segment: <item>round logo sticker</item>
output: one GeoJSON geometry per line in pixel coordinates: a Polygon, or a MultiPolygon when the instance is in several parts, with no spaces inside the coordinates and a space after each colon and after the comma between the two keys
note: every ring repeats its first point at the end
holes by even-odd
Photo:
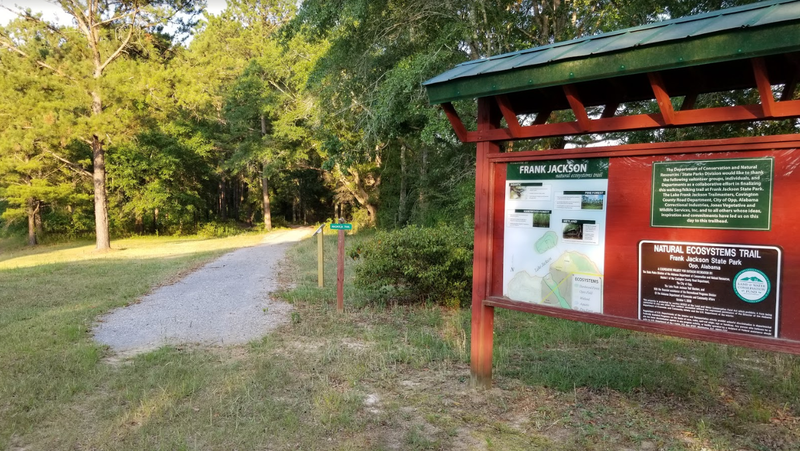
{"type": "Polygon", "coordinates": [[[735,292],[739,298],[746,302],[753,303],[757,303],[763,301],[768,295],[770,291],[770,282],[766,275],[761,271],[756,269],[751,268],[740,271],[735,277],[733,281],[733,285],[735,292]]]}

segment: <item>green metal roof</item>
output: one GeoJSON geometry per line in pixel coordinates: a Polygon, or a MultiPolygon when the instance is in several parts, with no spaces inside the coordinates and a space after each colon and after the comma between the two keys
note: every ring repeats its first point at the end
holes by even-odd
{"type": "Polygon", "coordinates": [[[448,71],[423,83],[427,90],[431,104],[532,90],[574,83],[613,78],[636,74],[710,64],[800,51],[800,0],[773,0],[708,13],[680,18],[520,51],[463,63],[448,71]]]}

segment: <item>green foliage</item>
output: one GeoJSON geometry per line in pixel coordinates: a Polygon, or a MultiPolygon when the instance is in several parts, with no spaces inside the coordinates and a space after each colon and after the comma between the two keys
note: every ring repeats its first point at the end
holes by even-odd
{"type": "Polygon", "coordinates": [[[157,129],[146,130],[137,136],[136,140],[111,149],[108,161],[110,199],[121,228],[141,233],[145,217],[155,216],[150,231],[164,231],[187,232],[198,222],[208,203],[204,196],[209,190],[213,176],[211,169],[212,145],[195,129],[186,124],[170,122],[157,129]]]}
{"type": "Polygon", "coordinates": [[[363,260],[356,268],[355,285],[374,290],[379,296],[415,302],[433,302],[440,305],[462,307],[470,303],[472,274],[472,232],[469,228],[440,225],[436,227],[423,227],[411,226],[398,230],[379,232],[362,246],[350,251],[350,256],[363,260]]]}
{"type": "MultiPolygon", "coordinates": [[[[27,222],[30,236],[82,236],[93,228],[92,146],[107,151],[109,220],[112,234],[122,236],[132,233],[193,233],[200,224],[232,221],[253,226],[270,207],[273,224],[323,222],[337,214],[356,224],[387,229],[469,221],[474,211],[474,148],[458,141],[441,109],[429,106],[422,82],[462,62],[645,23],[749,3],[754,0],[577,0],[569,2],[445,0],[436,3],[425,0],[229,0],[224,12],[201,21],[189,46],[179,45],[205,2],[192,0],[123,1],[101,4],[87,12],[83,1],[56,1],[75,17],[72,25],[49,24],[37,11],[21,12],[18,19],[0,27],[0,216],[4,233],[23,233],[27,222]]],[[[796,132],[796,120],[636,132],[608,138],[630,143],[712,138],[796,132]]],[[[589,135],[505,143],[505,151],[584,145],[600,137],[589,135]]],[[[758,98],[753,91],[700,96],[698,106],[724,106],[758,98]]],[[[476,121],[475,101],[462,101],[455,105],[467,125],[476,121]]],[[[657,111],[656,103],[622,104],[622,114],[657,111]]],[[[569,111],[559,111],[558,120],[574,120],[569,111]]]]}
{"type": "Polygon", "coordinates": [[[234,221],[229,220],[224,222],[220,221],[214,221],[205,223],[198,227],[196,234],[198,236],[208,238],[220,238],[238,235],[244,232],[242,226],[234,221]]]}

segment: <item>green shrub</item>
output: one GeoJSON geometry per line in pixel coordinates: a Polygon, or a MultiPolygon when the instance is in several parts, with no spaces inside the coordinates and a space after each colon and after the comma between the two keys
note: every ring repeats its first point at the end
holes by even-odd
{"type": "Polygon", "coordinates": [[[355,284],[359,287],[373,290],[382,297],[392,297],[401,301],[424,302],[428,301],[447,306],[469,306],[471,295],[473,247],[473,232],[465,227],[441,226],[426,228],[411,226],[402,229],[379,232],[369,241],[350,252],[351,257],[363,260],[355,269],[355,284]]]}
{"type": "Polygon", "coordinates": [[[241,234],[247,230],[235,221],[231,220],[227,221],[213,221],[205,223],[198,227],[196,234],[198,236],[208,238],[221,238],[241,234]]]}

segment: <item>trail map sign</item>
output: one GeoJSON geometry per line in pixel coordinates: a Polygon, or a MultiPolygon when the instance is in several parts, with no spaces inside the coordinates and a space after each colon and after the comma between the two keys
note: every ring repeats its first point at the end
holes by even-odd
{"type": "Polygon", "coordinates": [[[574,150],[568,158],[554,159],[556,151],[499,155],[494,166],[494,247],[503,250],[492,256],[488,297],[483,304],[596,323],[720,342],[800,352],[800,307],[795,299],[787,301],[783,294],[800,291],[800,239],[800,209],[796,208],[800,184],[800,136],[787,141],[770,143],[773,149],[755,150],[751,143],[724,146],[721,151],[699,143],[669,144],[669,154],[657,154],[650,145],[605,157],[587,157],[592,151],[574,150]],[[786,280],[786,271],[796,275],[786,280]]]}
{"type": "Polygon", "coordinates": [[[603,311],[602,283],[604,262],[606,197],[608,189],[608,158],[540,161],[510,164],[507,168],[506,225],[503,280],[504,294],[509,298],[532,303],[599,313],[603,311]]]}

